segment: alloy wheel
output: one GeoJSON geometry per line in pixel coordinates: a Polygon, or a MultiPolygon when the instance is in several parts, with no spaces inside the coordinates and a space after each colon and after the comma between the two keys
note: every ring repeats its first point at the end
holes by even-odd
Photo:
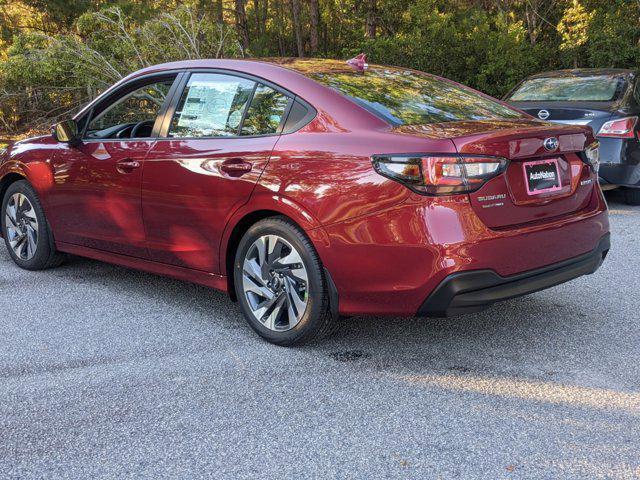
{"type": "Polygon", "coordinates": [[[308,278],[306,268],[299,252],[285,239],[277,235],[264,235],[255,240],[248,249],[244,259],[242,272],[243,292],[253,315],[262,325],[273,331],[286,331],[295,327],[300,321],[307,307],[308,301],[308,278]]]}
{"type": "Polygon", "coordinates": [[[32,259],[36,252],[38,241],[38,220],[33,206],[27,197],[21,193],[15,193],[9,200],[7,204],[5,215],[6,237],[10,247],[15,255],[22,260],[28,260],[32,259]]]}

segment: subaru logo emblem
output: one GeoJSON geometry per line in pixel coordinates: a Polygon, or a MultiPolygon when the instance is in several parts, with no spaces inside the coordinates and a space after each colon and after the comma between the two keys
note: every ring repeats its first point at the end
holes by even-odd
{"type": "Polygon", "coordinates": [[[549,118],[550,114],[548,111],[543,109],[538,112],[538,116],[541,120],[545,120],[549,118]]]}
{"type": "Polygon", "coordinates": [[[549,151],[554,151],[558,148],[559,144],[559,142],[557,138],[553,137],[549,137],[544,140],[543,144],[545,149],[549,151]]]}

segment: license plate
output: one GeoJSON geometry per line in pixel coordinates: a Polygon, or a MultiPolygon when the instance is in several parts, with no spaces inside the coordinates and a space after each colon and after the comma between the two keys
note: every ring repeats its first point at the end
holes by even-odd
{"type": "Polygon", "coordinates": [[[540,161],[524,162],[523,168],[528,195],[535,195],[543,193],[556,191],[562,189],[562,184],[559,173],[558,159],[538,160],[540,161]]]}

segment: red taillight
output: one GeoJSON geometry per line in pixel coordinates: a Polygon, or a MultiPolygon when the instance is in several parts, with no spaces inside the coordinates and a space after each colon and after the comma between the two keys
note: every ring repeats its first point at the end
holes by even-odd
{"type": "Polygon", "coordinates": [[[629,138],[633,138],[635,135],[634,131],[638,118],[636,117],[625,117],[627,118],[618,119],[606,122],[601,128],[597,135],[599,137],[629,138]]]}
{"type": "Polygon", "coordinates": [[[508,164],[506,159],[495,157],[448,155],[426,155],[422,156],[410,155],[376,155],[372,159],[375,170],[381,175],[404,184],[417,193],[436,195],[445,195],[471,192],[477,190],[487,181],[503,172],[508,164]]]}

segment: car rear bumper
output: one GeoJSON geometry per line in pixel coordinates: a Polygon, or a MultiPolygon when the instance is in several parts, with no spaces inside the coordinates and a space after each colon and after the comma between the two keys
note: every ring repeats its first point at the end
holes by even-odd
{"type": "Polygon", "coordinates": [[[605,201],[599,189],[594,188],[590,204],[583,210],[563,217],[521,226],[492,230],[482,223],[471,207],[469,199],[465,196],[435,197],[416,196],[392,209],[325,227],[326,239],[313,241],[325,267],[330,272],[339,294],[339,312],[344,315],[416,315],[425,301],[448,276],[465,272],[491,271],[500,277],[509,279],[575,258],[593,251],[610,229],[605,201]]]}
{"type": "Polygon", "coordinates": [[[595,249],[585,254],[538,269],[507,277],[500,276],[495,271],[489,270],[465,271],[452,274],[445,278],[428,297],[417,312],[418,316],[442,317],[480,311],[494,303],[522,296],[542,290],[594,272],[600,267],[610,247],[610,235],[606,234],[600,240],[595,249]]]}
{"type": "Polygon", "coordinates": [[[640,142],[636,139],[625,139],[597,137],[600,143],[600,159],[601,163],[599,172],[600,182],[603,185],[610,185],[632,187],[640,187],[640,142]]]}
{"type": "Polygon", "coordinates": [[[616,185],[630,187],[636,187],[640,188],[640,165],[617,164],[609,163],[611,164],[604,163],[600,165],[599,175],[601,185],[616,185]]]}

